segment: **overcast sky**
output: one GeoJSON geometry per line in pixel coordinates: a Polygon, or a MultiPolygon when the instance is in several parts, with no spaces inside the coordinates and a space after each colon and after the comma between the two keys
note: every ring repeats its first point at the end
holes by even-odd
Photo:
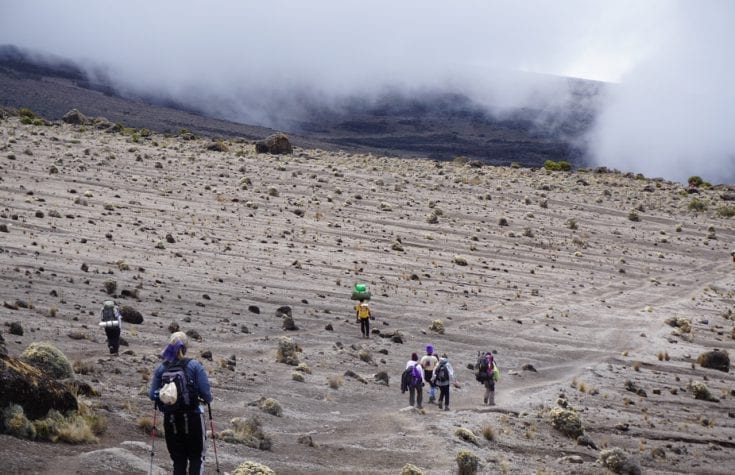
{"type": "Polygon", "coordinates": [[[309,91],[327,100],[350,94],[377,94],[386,86],[417,90],[449,86],[465,90],[482,103],[499,108],[557,99],[564,93],[544,85],[533,77],[522,80],[508,71],[520,71],[586,78],[616,83],[606,98],[606,106],[591,136],[591,155],[602,165],[680,180],[696,173],[716,182],[735,182],[735,23],[735,0],[678,1],[674,0],[486,0],[451,2],[435,0],[377,0],[133,1],[115,2],[99,0],[54,1],[0,0],[0,44],[13,44],[78,60],[106,64],[121,88],[229,105],[229,116],[258,120],[257,112],[270,97],[294,90],[309,91]]]}

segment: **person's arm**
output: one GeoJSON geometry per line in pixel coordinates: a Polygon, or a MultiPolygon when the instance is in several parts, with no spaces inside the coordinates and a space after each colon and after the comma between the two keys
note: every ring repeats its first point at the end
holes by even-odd
{"type": "Polygon", "coordinates": [[[162,370],[162,366],[159,366],[154,373],[151,384],[148,394],[150,400],[157,401],[157,396],[158,388],[160,387],[161,383],[162,370]]]}
{"type": "Polygon", "coordinates": [[[117,319],[119,329],[120,328],[121,328],[122,321],[122,317],[120,312],[118,308],[116,307],[115,307],[114,311],[117,319]]]}
{"type": "Polygon", "coordinates": [[[195,374],[195,380],[199,398],[203,399],[208,405],[212,400],[211,389],[207,374],[202,364],[194,360],[195,362],[194,368],[195,374]]]}

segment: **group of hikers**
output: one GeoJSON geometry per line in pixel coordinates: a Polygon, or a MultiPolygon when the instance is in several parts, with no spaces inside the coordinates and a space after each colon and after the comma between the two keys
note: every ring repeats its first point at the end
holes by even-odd
{"type": "MultiPolygon", "coordinates": [[[[450,386],[460,387],[449,359],[447,353],[443,353],[441,357],[437,357],[432,344],[427,344],[426,353],[420,359],[417,353],[412,353],[411,358],[407,363],[401,379],[401,391],[409,393],[409,405],[423,410],[423,389],[425,385],[429,384],[428,393],[430,405],[436,403],[440,410],[450,411],[450,386]],[[437,402],[436,395],[437,388],[439,392],[439,397],[437,402]]],[[[485,386],[483,403],[489,405],[495,405],[495,386],[500,374],[492,353],[488,351],[481,353],[475,366],[475,378],[485,386]]]]}
{"type": "MultiPolygon", "coordinates": [[[[162,360],[153,375],[148,395],[154,403],[154,411],[151,450],[151,472],[153,467],[156,417],[159,410],[163,415],[163,423],[166,445],[173,464],[174,475],[203,474],[206,451],[206,433],[205,416],[202,403],[208,407],[211,427],[214,434],[210,405],[212,398],[208,376],[203,366],[199,361],[187,357],[188,338],[185,333],[178,331],[171,334],[167,345],[160,355],[162,360]]],[[[433,344],[426,345],[426,354],[420,358],[417,353],[412,353],[401,378],[401,390],[409,393],[409,404],[421,409],[423,405],[423,386],[428,383],[429,404],[437,403],[440,410],[450,411],[450,386],[460,387],[446,352],[439,357],[435,354],[433,344]],[[437,388],[439,393],[437,402],[437,388]]],[[[99,325],[105,330],[110,355],[118,355],[122,323],[121,313],[113,300],[103,302],[99,325]]],[[[494,405],[494,386],[499,373],[491,352],[486,352],[478,361],[476,378],[486,386],[484,404],[494,405]]],[[[370,320],[374,318],[365,298],[361,298],[355,307],[356,317],[361,325],[362,338],[370,338],[370,320]]]]}

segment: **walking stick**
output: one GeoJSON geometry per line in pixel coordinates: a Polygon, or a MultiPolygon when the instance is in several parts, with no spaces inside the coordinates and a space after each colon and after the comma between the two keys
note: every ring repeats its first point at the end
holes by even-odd
{"type": "Polygon", "coordinates": [[[149,475],[152,475],[153,465],[154,453],[155,435],[157,431],[156,424],[156,420],[157,410],[156,401],[154,401],[154,408],[153,425],[151,431],[151,457],[150,462],[149,475]]]}
{"type": "Polygon", "coordinates": [[[215,457],[216,467],[216,473],[220,473],[216,444],[216,437],[214,428],[213,423],[211,407],[210,403],[207,403],[208,410],[211,430],[212,434],[212,439],[215,457]]]}

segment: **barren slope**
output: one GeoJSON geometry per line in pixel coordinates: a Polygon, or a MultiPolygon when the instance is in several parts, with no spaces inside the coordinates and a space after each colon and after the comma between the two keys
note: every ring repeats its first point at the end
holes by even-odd
{"type": "MultiPolygon", "coordinates": [[[[18,354],[32,341],[51,340],[72,359],[94,363],[95,373],[81,376],[103,392],[93,403],[109,416],[110,428],[98,446],[57,446],[0,436],[0,456],[12,473],[109,473],[81,455],[97,449],[122,448],[148,462],[147,437],[135,427],[137,419],[153,412],[143,392],[174,320],[203,337],[190,348],[193,356],[210,349],[214,360],[203,360],[213,382],[215,424],[218,430],[228,427],[230,418],[257,414],[274,443],[271,452],[218,441],[219,465],[230,473],[245,458],[263,463],[280,473],[396,473],[408,462],[434,473],[452,472],[456,452],[466,448],[479,455],[486,473],[603,473],[596,450],[578,445],[552,428],[547,413],[561,392],[579,412],[586,431],[599,448],[622,447],[650,473],[732,473],[735,429],[732,375],[692,364],[701,352],[714,347],[732,350],[734,265],[728,256],[733,240],[732,219],[718,218],[712,210],[723,204],[717,191],[704,191],[700,199],[710,203],[710,211],[696,214],[686,209],[690,199],[680,185],[605,173],[548,173],[542,170],[485,167],[298,149],[292,157],[256,155],[251,144],[231,143],[229,153],[205,151],[206,142],[157,137],[134,144],[129,137],[59,125],[40,127],[22,125],[12,118],[0,121],[0,221],[10,232],[0,234],[0,300],[29,302],[33,309],[0,308],[1,323],[21,322],[26,331],[20,338],[3,331],[10,354],[18,354]],[[449,355],[463,387],[452,392],[452,412],[427,405],[424,414],[404,410],[408,395],[400,395],[398,379],[408,357],[430,342],[449,355]],[[130,351],[109,359],[97,320],[107,280],[117,281],[117,291],[139,296],[116,299],[143,312],[145,323],[122,328],[130,351]],[[381,333],[402,332],[403,345],[377,335],[362,341],[353,318],[350,290],[354,282],[368,282],[373,293],[374,327],[381,333]],[[466,366],[484,349],[493,349],[503,372],[495,408],[482,407],[482,389],[466,366]],[[288,335],[304,350],[298,356],[311,370],[303,383],[292,380],[292,367],[275,362],[278,339],[288,335]],[[496,438],[473,446],[453,435],[459,425],[478,432],[491,426],[496,438]],[[282,418],[266,414],[249,404],[263,396],[276,398],[285,409],[282,418]],[[705,381],[720,403],[696,400],[686,387],[690,380],[705,381]],[[691,320],[693,333],[675,336],[665,320],[673,316],[691,320]],[[275,309],[291,305],[298,330],[285,331],[275,309]],[[391,374],[389,387],[372,380],[378,370],[391,374]],[[647,391],[645,398],[625,390],[627,380],[647,391]],[[439,318],[447,329],[442,336],[428,329],[439,318]],[[85,332],[86,340],[72,340],[67,335],[73,330],[85,332]],[[338,390],[329,387],[328,378],[344,378],[338,390]],[[628,219],[632,208],[639,208],[640,222],[628,219]],[[317,447],[297,442],[308,433],[317,447]],[[582,464],[570,464],[565,455],[579,455],[582,464]],[[373,361],[363,361],[357,353],[366,348],[373,361]],[[351,369],[367,382],[342,375],[351,369]],[[234,372],[223,362],[236,357],[234,372]],[[438,223],[426,221],[433,211],[438,223]],[[538,372],[521,369],[530,363],[538,372]]],[[[171,468],[163,442],[156,442],[156,465],[171,468]]],[[[206,466],[214,474],[214,457],[210,451],[206,466]]]]}

